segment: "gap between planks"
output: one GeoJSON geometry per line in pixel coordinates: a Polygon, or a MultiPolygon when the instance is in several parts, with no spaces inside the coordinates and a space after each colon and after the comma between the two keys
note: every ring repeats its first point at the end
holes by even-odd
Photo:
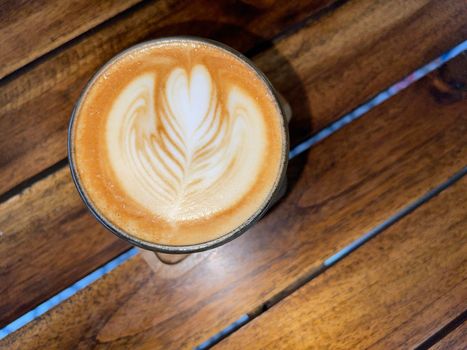
{"type": "Polygon", "coordinates": [[[450,333],[454,331],[458,328],[462,326],[467,319],[467,310],[466,310],[434,334],[417,346],[414,350],[419,350],[428,349],[432,347],[443,339],[447,337],[450,333]]]}

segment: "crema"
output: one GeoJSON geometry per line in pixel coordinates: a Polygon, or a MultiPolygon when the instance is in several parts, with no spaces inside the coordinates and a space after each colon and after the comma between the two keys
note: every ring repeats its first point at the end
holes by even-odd
{"type": "Polygon", "coordinates": [[[246,223],[265,207],[276,189],[284,169],[284,158],[287,154],[287,144],[284,121],[281,110],[269,85],[248,63],[229,51],[212,44],[191,38],[151,42],[124,52],[104,67],[89,84],[77,105],[72,126],[72,154],[78,180],[87,199],[101,217],[113,226],[141,240],[164,245],[191,245],[209,241],[231,232],[246,223]]]}

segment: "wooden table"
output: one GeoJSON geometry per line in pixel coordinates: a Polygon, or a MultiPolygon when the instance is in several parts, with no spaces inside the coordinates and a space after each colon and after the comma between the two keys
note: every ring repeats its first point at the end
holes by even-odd
{"type": "MultiPolygon", "coordinates": [[[[233,242],[211,251],[191,256],[178,265],[150,267],[140,252],[32,322],[0,341],[1,349],[73,349],[80,348],[175,349],[213,346],[220,349],[300,349],[419,348],[459,349],[467,347],[466,311],[467,307],[467,147],[467,57],[463,54],[291,159],[288,173],[289,193],[255,227],[233,242]]],[[[0,329],[131,248],[104,229],[88,214],[71,181],[66,158],[67,124],[74,101],[94,71],[116,53],[142,40],[178,34],[198,35],[222,41],[251,57],[292,105],[291,143],[294,147],[467,38],[467,2],[463,0],[321,0],[201,1],[179,0],[64,1],[54,0],[21,1],[7,0],[0,3],[0,283],[0,329]]]]}

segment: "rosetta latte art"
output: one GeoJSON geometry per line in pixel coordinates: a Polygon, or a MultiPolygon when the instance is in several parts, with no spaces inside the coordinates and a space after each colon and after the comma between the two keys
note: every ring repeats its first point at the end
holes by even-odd
{"type": "Polygon", "coordinates": [[[241,200],[251,189],[260,169],[266,148],[261,112],[254,99],[236,85],[223,86],[222,82],[214,81],[206,66],[198,64],[189,70],[175,67],[166,77],[160,77],[155,73],[144,73],[132,80],[122,91],[114,102],[106,123],[106,143],[112,168],[122,188],[135,201],[158,216],[170,222],[207,218],[217,212],[227,210],[241,200]]]}

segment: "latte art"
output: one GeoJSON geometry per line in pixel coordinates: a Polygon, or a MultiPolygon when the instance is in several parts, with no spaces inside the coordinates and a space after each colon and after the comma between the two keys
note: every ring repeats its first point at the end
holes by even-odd
{"type": "Polygon", "coordinates": [[[229,234],[233,234],[260,216],[275,193],[283,176],[288,152],[285,122],[273,92],[263,78],[246,62],[229,51],[212,44],[192,39],[174,39],[154,42],[129,50],[110,62],[95,76],[83,94],[76,108],[70,130],[70,158],[78,185],[86,201],[101,221],[125,238],[159,247],[193,245],[210,241],[229,234]]]}
{"type": "Polygon", "coordinates": [[[107,144],[111,164],[122,186],[135,201],[169,221],[191,220],[208,216],[228,208],[236,203],[249,191],[258,172],[257,164],[262,162],[261,156],[265,147],[264,143],[250,141],[264,139],[264,129],[261,123],[261,113],[253,98],[240,88],[233,85],[226,92],[227,99],[223,102],[218,94],[219,88],[204,65],[196,65],[189,71],[179,67],[172,70],[165,81],[159,81],[157,73],[140,75],[125,87],[114,103],[107,120],[107,144]],[[163,87],[155,94],[156,82],[163,87]]]}

